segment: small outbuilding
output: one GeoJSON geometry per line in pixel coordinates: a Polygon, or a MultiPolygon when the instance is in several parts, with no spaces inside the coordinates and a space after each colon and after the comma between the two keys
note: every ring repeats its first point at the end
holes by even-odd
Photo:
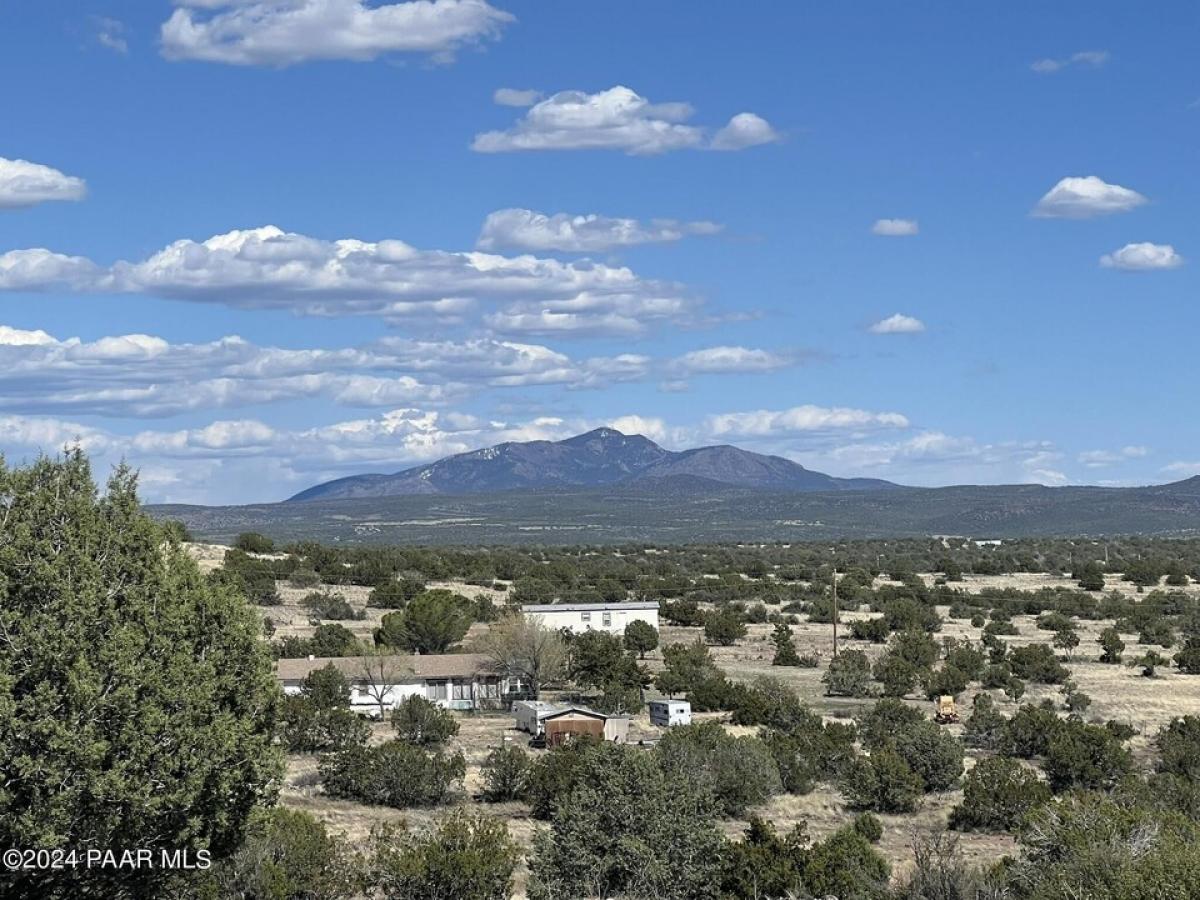
{"type": "Polygon", "coordinates": [[[554,746],[577,737],[586,736],[616,743],[625,743],[628,739],[630,720],[628,716],[608,715],[580,706],[554,704],[541,701],[519,701],[513,704],[513,711],[516,727],[536,737],[544,735],[548,746],[554,746]]]}
{"type": "Polygon", "coordinates": [[[542,721],[547,744],[552,747],[578,737],[586,736],[614,743],[626,743],[628,738],[630,720],[628,716],[611,716],[582,707],[572,706],[544,716],[542,721]]]}
{"type": "Polygon", "coordinates": [[[692,719],[690,702],[685,700],[665,699],[647,701],[649,716],[651,724],[661,727],[668,727],[691,724],[692,719]]]}

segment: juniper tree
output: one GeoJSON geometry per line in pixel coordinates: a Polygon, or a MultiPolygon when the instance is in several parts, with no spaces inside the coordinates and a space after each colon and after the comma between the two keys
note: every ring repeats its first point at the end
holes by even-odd
{"type": "MultiPolygon", "coordinates": [[[[74,449],[58,459],[41,458],[26,468],[8,469],[0,459],[0,767],[0,844],[8,848],[133,848],[208,851],[217,859],[238,848],[252,811],[275,795],[282,765],[271,741],[279,696],[266,646],[259,638],[261,623],[232,585],[205,578],[177,541],[140,510],[134,472],[119,467],[100,496],[83,452],[74,449]]],[[[158,867],[101,871],[68,868],[47,873],[23,888],[27,895],[133,897],[159,895],[163,873],[158,867]]]]}
{"type": "Polygon", "coordinates": [[[799,666],[801,661],[795,647],[790,627],[786,624],[781,622],[776,625],[772,637],[776,650],[772,664],[779,666],[799,666]]]}

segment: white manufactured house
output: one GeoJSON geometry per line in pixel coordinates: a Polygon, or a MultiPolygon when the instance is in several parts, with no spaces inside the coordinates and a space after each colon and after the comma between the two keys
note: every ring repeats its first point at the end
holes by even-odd
{"type": "Polygon", "coordinates": [[[643,621],[658,629],[658,602],[643,602],[592,603],[574,604],[535,604],[522,606],[522,613],[528,618],[536,618],[545,626],[555,630],[566,629],[574,633],[581,633],[593,630],[599,630],[620,634],[631,621],[643,621]]]}
{"type": "Polygon", "coordinates": [[[691,724],[692,718],[690,702],[684,700],[662,699],[648,701],[647,705],[651,724],[661,727],[668,727],[691,724]]]}
{"type": "Polygon", "coordinates": [[[276,665],[276,674],[285,694],[300,694],[303,680],[312,672],[331,664],[345,675],[351,686],[350,706],[354,711],[378,716],[381,696],[385,708],[393,708],[412,696],[421,696],[445,708],[462,710],[502,708],[511,687],[510,680],[495,672],[488,657],[478,654],[447,654],[437,655],[279,659],[276,665]]]}

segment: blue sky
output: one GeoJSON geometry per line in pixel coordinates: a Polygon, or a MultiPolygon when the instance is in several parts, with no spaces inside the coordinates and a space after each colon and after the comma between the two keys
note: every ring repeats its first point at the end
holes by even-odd
{"type": "Polygon", "coordinates": [[[1197,311],[1196,155],[1200,126],[1199,10],[1192,3],[914,4],[545,3],[468,0],[388,4],[343,0],[215,0],[75,2],[0,5],[0,83],[8,85],[0,127],[0,449],[11,462],[82,441],[102,469],[123,457],[140,467],[150,501],[247,502],[279,499],[320,480],[361,471],[387,471],[506,439],[559,438],[601,424],[642,431],[670,447],[726,442],[787,456],[818,470],[922,484],[1019,482],[1131,484],[1170,481],[1200,472],[1191,404],[1197,311]]]}

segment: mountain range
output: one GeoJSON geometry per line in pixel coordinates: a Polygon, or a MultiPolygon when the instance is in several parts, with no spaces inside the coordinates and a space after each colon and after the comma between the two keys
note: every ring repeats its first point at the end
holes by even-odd
{"type": "Polygon", "coordinates": [[[664,481],[684,479],[717,487],[787,492],[887,490],[900,487],[888,481],[865,478],[839,478],[810,470],[784,457],[757,454],[730,445],[708,446],[678,452],[667,450],[642,435],[628,435],[612,428],[600,428],[560,441],[507,442],[389,474],[367,474],[351,476],[316,485],[293,496],[288,502],[426,495],[462,495],[524,490],[600,488],[619,485],[661,489],[664,481]]]}
{"type": "Polygon", "coordinates": [[[208,507],[173,504],[149,507],[154,516],[182,521],[199,539],[228,541],[242,531],[260,531],[279,540],[315,540],[351,543],[493,545],[513,543],[599,543],[716,541],[787,541],[927,535],[955,535],[1000,538],[1039,535],[1091,536],[1125,534],[1194,536],[1200,532],[1200,476],[1169,484],[1137,487],[1046,486],[1027,484],[916,488],[873,479],[843,479],[812,471],[786,459],[719,445],[674,453],[641,436],[604,428],[564,440],[505,443],[390,474],[358,475],[314,486],[285,502],[239,506],[208,507]]]}

